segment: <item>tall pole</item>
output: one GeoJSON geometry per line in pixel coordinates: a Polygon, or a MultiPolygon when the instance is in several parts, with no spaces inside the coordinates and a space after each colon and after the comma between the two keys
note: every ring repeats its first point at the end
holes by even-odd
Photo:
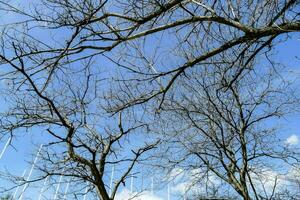
{"type": "Polygon", "coordinates": [[[88,189],[88,184],[85,190],[85,193],[83,197],[83,200],[86,200],[88,189]]]}
{"type": "Polygon", "coordinates": [[[153,196],[154,193],[154,178],[152,176],[151,181],[151,192],[153,196]]]}
{"type": "Polygon", "coordinates": [[[109,191],[110,191],[109,193],[111,196],[112,192],[113,183],[114,175],[115,167],[113,164],[111,176],[110,185],[109,191]]]}
{"type": "Polygon", "coordinates": [[[131,176],[131,180],[130,191],[132,195],[133,192],[133,176],[131,176]]]}
{"type": "Polygon", "coordinates": [[[63,175],[64,174],[61,174],[59,180],[55,193],[54,198],[52,199],[56,200],[57,198],[57,197],[60,187],[63,175]]]}
{"type": "Polygon", "coordinates": [[[0,157],[0,161],[2,157],[6,150],[8,146],[11,141],[11,137],[10,137],[5,144],[4,147],[1,152],[0,157]]]}
{"type": "Polygon", "coordinates": [[[69,180],[66,186],[66,189],[65,190],[63,199],[66,200],[67,198],[67,194],[69,187],[70,182],[69,180]]]}
{"type": "Polygon", "coordinates": [[[40,152],[43,146],[43,144],[41,144],[38,151],[33,163],[33,164],[31,168],[28,176],[26,180],[27,182],[23,188],[22,192],[19,198],[19,200],[22,200],[23,196],[25,192],[25,191],[29,185],[29,182],[27,181],[30,181],[31,175],[38,159],[40,152]]]}
{"type": "Polygon", "coordinates": [[[141,191],[143,191],[144,178],[143,177],[143,167],[141,167],[141,191]]]}
{"type": "MultiPolygon", "coordinates": [[[[13,198],[11,199],[16,199],[16,196],[18,192],[20,186],[18,185],[16,188],[15,193],[14,191],[13,198]]],[[[22,180],[24,178],[27,170],[26,168],[23,172],[21,178],[22,176],[22,180]]],[[[21,183],[21,179],[18,183],[19,185],[21,183]]]]}
{"type": "Polygon", "coordinates": [[[45,187],[47,183],[49,177],[47,176],[45,180],[44,181],[42,188],[40,192],[38,200],[41,200],[44,190],[45,187]]]}
{"type": "Polygon", "coordinates": [[[170,200],[170,186],[168,182],[167,189],[167,200],[170,200]]]}

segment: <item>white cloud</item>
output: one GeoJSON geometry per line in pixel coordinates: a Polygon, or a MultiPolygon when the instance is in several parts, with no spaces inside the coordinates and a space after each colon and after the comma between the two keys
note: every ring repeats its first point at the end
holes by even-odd
{"type": "Polygon", "coordinates": [[[299,137],[296,135],[294,134],[292,135],[286,139],[285,143],[288,145],[297,145],[299,142],[299,137]]]}
{"type": "Polygon", "coordinates": [[[290,173],[289,172],[290,177],[295,177],[293,178],[298,177],[300,178],[300,165],[299,167],[295,167],[291,168],[290,173]]]}
{"type": "Polygon", "coordinates": [[[171,192],[181,196],[187,196],[195,194],[207,194],[207,190],[206,189],[210,187],[214,188],[216,186],[222,184],[220,180],[217,176],[212,173],[208,173],[204,171],[203,171],[199,168],[185,171],[182,169],[178,168],[177,167],[176,172],[180,172],[180,174],[174,180],[170,182],[170,188],[171,192]]]}
{"type": "Polygon", "coordinates": [[[184,170],[181,168],[175,168],[173,169],[172,169],[170,173],[169,173],[167,177],[167,181],[171,181],[176,182],[179,180],[181,180],[184,175],[184,170]]]}
{"type": "Polygon", "coordinates": [[[277,172],[269,168],[260,168],[255,171],[257,172],[251,172],[250,174],[252,178],[253,183],[257,186],[257,190],[260,192],[263,192],[263,188],[269,195],[273,192],[274,187],[276,187],[275,189],[281,188],[284,183],[284,176],[283,176],[277,172]]]}
{"type": "Polygon", "coordinates": [[[174,186],[171,187],[171,191],[175,193],[184,194],[191,186],[190,187],[191,183],[187,181],[185,182],[179,183],[174,185],[174,186]]]}
{"type": "Polygon", "coordinates": [[[151,193],[150,191],[144,191],[140,193],[135,192],[131,192],[127,189],[125,189],[120,192],[120,193],[117,194],[115,199],[118,200],[162,200],[164,199],[160,197],[151,193]]]}
{"type": "Polygon", "coordinates": [[[288,171],[280,173],[280,172],[272,170],[272,169],[265,168],[261,169],[256,173],[251,173],[251,176],[253,179],[254,184],[256,185],[259,192],[263,192],[263,187],[265,188],[265,192],[269,195],[271,194],[274,188],[275,185],[276,187],[276,192],[284,191],[285,190],[289,190],[293,195],[293,192],[297,192],[294,187],[299,188],[298,183],[300,179],[300,166],[296,167],[292,167],[288,169],[288,171]]]}

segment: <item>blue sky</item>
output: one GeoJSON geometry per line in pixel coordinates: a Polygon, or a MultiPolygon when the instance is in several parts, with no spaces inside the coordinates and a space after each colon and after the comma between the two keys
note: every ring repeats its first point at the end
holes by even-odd
{"type": "MultiPolygon", "coordinates": [[[[27,132],[20,132],[16,134],[18,136],[14,138],[12,145],[8,147],[0,161],[0,167],[1,171],[9,170],[12,173],[16,175],[21,175],[26,168],[28,172],[31,165],[27,162],[33,160],[38,146],[46,142],[51,138],[46,133],[42,132],[38,129],[34,129],[27,132]]],[[[280,44],[277,48],[278,51],[277,58],[280,62],[289,66],[286,75],[299,79],[300,75],[300,61],[294,58],[297,56],[300,56],[298,52],[300,48],[300,44],[299,35],[294,35],[294,37],[284,43],[280,44]]],[[[282,130],[279,135],[282,139],[286,139],[292,135],[299,138],[300,119],[300,115],[292,115],[282,121],[282,130]]],[[[160,197],[166,199],[167,190],[167,186],[157,187],[154,188],[158,189],[156,197],[152,195],[153,199],[160,197]]],[[[32,196],[37,195],[40,188],[34,188],[37,184],[33,184],[34,187],[30,187],[26,193],[26,195],[32,196]]],[[[8,138],[6,137],[1,140],[0,149],[1,151],[5,143],[8,138]]],[[[140,180],[135,179],[134,182],[135,188],[138,188],[140,184],[140,180]]],[[[0,100],[2,110],[6,108],[4,100],[0,100]]],[[[128,185],[127,190],[123,190],[122,195],[128,194],[130,189],[128,185]]],[[[61,188],[62,192],[67,184],[63,183],[61,188]]],[[[7,183],[0,180],[0,187],[7,183]]],[[[293,145],[293,148],[299,147],[299,142],[293,145]]],[[[143,194],[150,198],[151,194],[150,192],[143,194]]],[[[151,180],[147,180],[147,183],[144,185],[150,185],[151,180]]],[[[171,187],[179,187],[175,185],[171,187]]]]}
{"type": "MultiPolygon", "coordinates": [[[[48,134],[38,129],[34,129],[27,132],[25,131],[21,131],[16,134],[17,135],[14,139],[11,146],[8,147],[0,161],[0,171],[8,171],[16,175],[21,175],[26,168],[28,172],[31,166],[28,162],[32,162],[36,154],[37,148],[39,145],[45,143],[51,139],[48,134]]],[[[282,43],[276,47],[278,54],[276,55],[276,59],[287,66],[288,66],[287,71],[285,75],[290,77],[291,79],[300,80],[300,34],[294,34],[293,37],[282,43]],[[295,58],[298,56],[299,59],[295,58]]],[[[295,114],[289,116],[285,119],[282,120],[282,130],[279,134],[282,139],[286,139],[292,136],[292,140],[288,141],[294,141],[293,148],[299,148],[299,139],[300,133],[300,116],[295,114]]],[[[167,187],[165,184],[160,185],[159,180],[155,180],[159,183],[154,188],[158,189],[156,190],[154,195],[148,192],[144,193],[144,198],[149,198],[146,200],[156,200],[167,199],[167,187]]],[[[26,193],[27,197],[38,197],[38,192],[41,188],[37,184],[33,184],[26,193]]],[[[5,100],[1,97],[0,102],[1,107],[0,111],[6,110],[7,106],[5,100]]],[[[8,138],[9,137],[3,137],[0,141],[0,153],[8,138]]],[[[1,22],[16,19],[12,16],[2,16],[1,22]]],[[[7,186],[8,182],[4,181],[0,179],[0,187],[7,186]]],[[[141,180],[135,180],[135,187],[138,189],[141,184],[141,180]]],[[[145,181],[148,186],[151,184],[151,177],[147,177],[145,181]]],[[[123,190],[121,194],[126,196],[129,192],[127,187],[127,190],[123,190]]],[[[63,191],[66,185],[64,182],[61,190],[63,191]]],[[[54,191],[48,191],[53,194],[54,191]]],[[[40,37],[44,37],[47,35],[43,35],[40,37]]],[[[300,86],[300,82],[296,85],[300,86]]],[[[171,187],[175,187],[173,184],[171,187]]]]}

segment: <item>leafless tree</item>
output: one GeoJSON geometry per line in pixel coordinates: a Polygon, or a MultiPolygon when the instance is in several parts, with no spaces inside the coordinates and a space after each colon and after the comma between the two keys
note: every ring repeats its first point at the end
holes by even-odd
{"type": "MultiPolygon", "coordinates": [[[[42,155],[45,165],[39,167],[44,173],[41,179],[49,175],[60,175],[63,170],[65,175],[77,177],[79,169],[89,169],[79,176],[79,180],[89,181],[97,190],[102,199],[113,199],[118,187],[126,178],[134,165],[143,153],[155,147],[157,143],[152,141],[132,152],[133,157],[125,158],[119,155],[127,145],[129,133],[147,129],[147,119],[142,119],[141,108],[159,113],[174,106],[175,113],[182,113],[186,108],[189,114],[191,108],[174,104],[178,101],[177,97],[189,90],[195,96],[181,99],[187,104],[189,100],[197,105],[209,104],[207,112],[217,112],[216,123],[227,123],[226,130],[233,124],[232,131],[236,133],[234,138],[241,138],[245,140],[235,140],[242,147],[248,146],[248,140],[255,141],[243,136],[246,129],[238,132],[238,128],[251,129],[251,134],[265,132],[253,126],[256,122],[252,117],[257,109],[256,102],[266,105],[257,96],[249,94],[239,88],[245,75],[248,88],[257,89],[258,80],[254,78],[249,80],[257,58],[267,50],[270,51],[279,39],[284,40],[300,30],[299,13],[299,0],[275,0],[267,1],[251,0],[232,1],[166,0],[132,0],[126,1],[110,0],[42,0],[19,6],[14,2],[0,1],[0,11],[11,17],[1,23],[1,50],[0,57],[2,65],[1,79],[8,85],[3,93],[11,105],[10,111],[2,114],[2,131],[14,135],[14,129],[40,127],[56,139],[42,155]],[[104,180],[105,166],[119,162],[126,162],[129,166],[122,174],[110,197],[104,180]],[[213,99],[201,102],[193,102],[204,93],[213,99]],[[218,112],[219,107],[229,114],[233,112],[234,116],[225,116],[225,120],[218,112]],[[60,153],[51,151],[51,146],[58,146],[63,149],[60,153]],[[188,87],[191,83],[201,88],[201,92],[188,87]],[[244,111],[244,103],[249,110],[244,111]],[[238,102],[241,97],[244,102],[238,102]],[[195,79],[198,75],[203,77],[195,79]]],[[[233,185],[237,192],[246,199],[250,199],[247,183],[249,166],[234,166],[235,161],[219,160],[225,162],[223,169],[230,174],[223,179],[233,185]],[[236,169],[241,170],[241,176],[237,178],[236,169]]],[[[266,118],[279,115],[284,103],[275,109],[271,103],[270,113],[265,113],[266,118]]],[[[265,94],[263,88],[257,92],[264,98],[273,92],[267,83],[265,94]]],[[[211,131],[221,128],[209,123],[211,131]]],[[[221,155],[229,149],[224,147],[221,155]]],[[[243,153],[241,148],[237,153],[243,153]]],[[[260,153],[250,152],[255,155],[260,153]]]]}
{"type": "MultiPolygon", "coordinates": [[[[52,0],[44,0],[29,6],[23,6],[23,10],[11,3],[1,2],[1,9],[18,18],[17,20],[9,20],[2,34],[3,44],[6,50],[18,46],[23,46],[23,54],[12,56],[4,51],[10,61],[15,61],[20,57],[28,59],[35,63],[31,68],[30,74],[45,72],[47,76],[44,85],[46,87],[52,76],[59,68],[93,56],[105,56],[116,64],[129,70],[134,74],[138,75],[138,80],[148,80],[154,85],[146,92],[141,92],[115,108],[119,110],[134,104],[140,104],[160,95],[162,102],[167,92],[180,76],[192,68],[203,65],[212,59],[216,62],[223,62],[218,55],[223,52],[229,52],[233,49],[239,49],[240,54],[232,55],[231,63],[240,58],[244,51],[254,46],[260,45],[250,58],[256,56],[266,45],[279,36],[299,31],[299,16],[297,10],[298,0],[252,1],[218,1],[204,2],[196,0],[181,0],[159,1],[155,0],[137,1],[133,0],[124,2],[103,0],[99,1],[87,0],[60,1],[52,0]],[[183,59],[170,58],[177,63],[168,62],[164,59],[158,62],[159,66],[155,66],[155,72],[150,65],[143,66],[143,63],[132,63],[129,58],[124,60],[115,56],[114,52],[125,48],[128,53],[122,54],[122,59],[127,54],[136,57],[136,51],[131,50],[135,42],[148,41],[150,45],[163,44],[165,40],[172,40],[172,45],[165,45],[168,52],[177,52],[189,49],[191,44],[197,44],[197,48],[183,59]],[[160,84],[154,82],[160,77],[164,77],[165,81],[160,84]],[[49,36],[45,38],[36,36],[37,34],[49,36]],[[51,38],[48,33],[52,33],[51,38]]],[[[232,82],[239,76],[238,71],[232,82]]]]}
{"type": "Polygon", "coordinates": [[[224,186],[228,184],[244,199],[273,199],[279,192],[280,173],[285,173],[280,166],[292,166],[299,163],[299,153],[287,148],[283,140],[279,139],[275,123],[281,123],[279,119],[297,109],[298,101],[289,82],[283,79],[278,71],[274,73],[274,66],[269,70],[254,68],[250,70],[244,70],[239,78],[234,83],[229,84],[236,67],[244,63],[237,63],[229,69],[224,71],[224,64],[209,66],[201,70],[196,69],[186,73],[186,77],[179,80],[176,90],[172,90],[172,96],[165,99],[163,106],[165,112],[161,114],[164,129],[169,136],[166,140],[172,155],[179,153],[174,156],[169,156],[168,161],[172,166],[182,167],[187,170],[199,170],[194,178],[196,187],[200,185],[211,172],[218,181],[225,181],[219,189],[224,196],[224,186]]]}
{"type": "MultiPolygon", "coordinates": [[[[74,195],[83,194],[84,188],[89,187],[88,191],[96,190],[99,199],[113,199],[121,185],[125,185],[129,177],[133,175],[132,169],[140,161],[146,158],[143,154],[156,147],[159,141],[152,139],[137,141],[133,142],[132,138],[140,138],[147,130],[147,125],[139,122],[140,116],[133,110],[127,110],[113,116],[105,111],[106,98],[110,99],[110,90],[107,86],[112,83],[97,67],[92,59],[87,62],[73,68],[60,68],[53,76],[47,87],[43,88],[45,79],[41,76],[36,78],[30,73],[31,63],[19,57],[18,62],[12,62],[3,58],[11,68],[4,72],[0,77],[6,86],[2,91],[9,107],[6,112],[1,113],[1,132],[11,134],[12,139],[19,130],[29,132],[35,129],[41,132],[45,132],[51,136],[39,154],[39,161],[36,165],[40,172],[38,176],[29,180],[15,180],[20,184],[26,185],[31,182],[39,181],[48,177],[63,176],[71,181],[72,188],[79,191],[73,191],[74,195]],[[111,167],[115,165],[115,177],[112,185],[109,186],[111,167]]],[[[23,53],[21,48],[15,47],[15,54],[23,53]]]]}

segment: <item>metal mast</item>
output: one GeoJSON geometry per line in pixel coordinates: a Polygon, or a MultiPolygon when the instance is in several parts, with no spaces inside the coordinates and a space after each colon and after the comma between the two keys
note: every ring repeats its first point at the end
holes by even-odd
{"type": "Polygon", "coordinates": [[[44,181],[43,186],[40,192],[38,200],[41,200],[43,192],[44,192],[44,189],[47,183],[49,177],[47,176],[45,180],[44,181]]]}
{"type": "Polygon", "coordinates": [[[25,191],[29,185],[29,182],[27,181],[30,181],[31,175],[38,159],[40,152],[43,146],[43,144],[41,144],[34,160],[33,164],[31,168],[28,176],[26,180],[27,182],[23,188],[22,192],[19,198],[19,200],[22,200],[23,196],[25,192],[25,191]]]}
{"type": "Polygon", "coordinates": [[[11,141],[11,137],[10,137],[5,144],[4,147],[1,152],[0,157],[0,161],[2,157],[6,150],[8,146],[11,141]]]}
{"type": "Polygon", "coordinates": [[[115,167],[113,164],[112,170],[110,182],[109,194],[112,195],[112,191],[113,183],[114,175],[115,167]]]}

